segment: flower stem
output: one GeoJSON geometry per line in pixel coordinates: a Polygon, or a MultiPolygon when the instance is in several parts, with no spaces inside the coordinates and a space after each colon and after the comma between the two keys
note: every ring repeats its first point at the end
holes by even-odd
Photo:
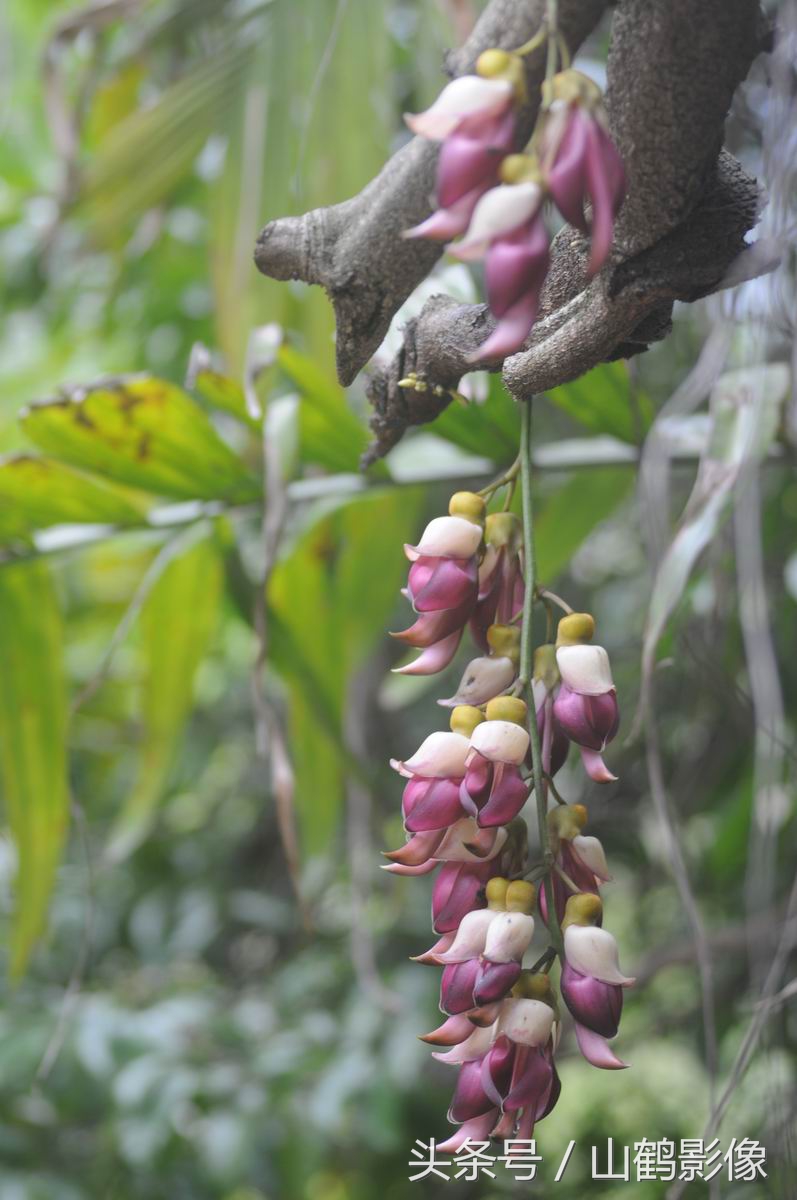
{"type": "Polygon", "coordinates": [[[543,769],[541,746],[532,687],[534,646],[533,637],[533,613],[536,583],[536,563],[533,530],[532,465],[532,400],[521,403],[521,441],[520,452],[524,549],[524,577],[525,587],[520,656],[520,678],[527,693],[529,730],[532,759],[532,768],[541,854],[548,867],[543,884],[545,893],[548,916],[548,927],[553,947],[561,957],[563,953],[562,937],[555,906],[551,868],[553,861],[548,835],[547,812],[547,785],[543,769]]]}

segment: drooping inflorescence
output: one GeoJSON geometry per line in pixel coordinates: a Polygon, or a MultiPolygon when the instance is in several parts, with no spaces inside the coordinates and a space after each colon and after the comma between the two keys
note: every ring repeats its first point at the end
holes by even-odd
{"type": "Polygon", "coordinates": [[[406,115],[407,124],[416,134],[440,142],[436,191],[436,212],[406,235],[447,241],[450,253],[465,261],[483,260],[488,305],[498,324],[478,350],[474,361],[508,356],[521,348],[537,318],[542,288],[550,265],[550,240],[545,221],[546,201],[556,207],[564,220],[591,238],[587,277],[597,274],[610,255],[615,218],[626,194],[623,162],[612,140],[600,88],[584,74],[568,66],[545,80],[538,122],[525,152],[515,154],[518,109],[527,99],[522,53],[490,48],[478,57],[474,74],[452,80],[426,112],[406,115]]]}
{"type": "Polygon", "coordinates": [[[419,618],[400,638],[423,651],[407,670],[429,674],[448,666],[468,625],[481,654],[467,665],[455,696],[439,702],[451,710],[449,728],[432,732],[409,758],[391,764],[406,781],[401,805],[407,841],[389,854],[388,871],[406,876],[438,872],[432,891],[432,924],[438,940],[413,961],[441,968],[440,1001],[443,1023],[422,1039],[439,1049],[434,1057],[459,1069],[448,1118],[459,1128],[437,1148],[455,1153],[467,1139],[530,1137],[536,1123],[552,1110],[560,1093],[554,1058],[562,1030],[560,998],[572,1016],[577,1044],[592,1065],[613,1070],[626,1066],[608,1044],[618,1031],[624,989],[634,982],[619,971],[616,941],[603,926],[599,888],[611,878],[600,841],[584,832],[588,812],[582,804],[566,804],[550,785],[575,743],[589,777],[602,784],[614,779],[601,757],[618,728],[618,706],[606,650],[592,643],[595,626],[590,614],[567,612],[533,654],[533,677],[523,679],[520,652],[526,583],[522,522],[509,511],[488,514],[485,496],[461,491],[452,498],[448,515],[430,521],[417,546],[404,547],[411,564],[406,594],[419,618]],[[528,862],[528,830],[522,813],[532,794],[545,832],[537,861],[528,862]],[[531,731],[538,737],[543,762],[539,788],[533,786],[531,731]],[[560,963],[559,998],[550,971],[557,957],[560,963]],[[545,888],[534,883],[549,881],[554,912],[549,911],[545,888]]]}

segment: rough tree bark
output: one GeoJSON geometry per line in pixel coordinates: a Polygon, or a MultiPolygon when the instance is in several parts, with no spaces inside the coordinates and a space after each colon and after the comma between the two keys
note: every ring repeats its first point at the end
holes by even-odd
{"type": "MultiPolygon", "coordinates": [[[[766,41],[768,29],[755,0],[621,0],[614,6],[606,99],[613,135],[625,161],[630,187],[618,220],[613,258],[590,284],[585,281],[586,243],[579,233],[565,227],[554,240],[551,269],[543,293],[541,315],[524,349],[503,363],[504,383],[520,399],[572,380],[600,362],[637,353],[668,334],[673,301],[691,301],[718,289],[732,262],[745,250],[745,236],[755,223],[759,200],[757,185],[722,147],[724,121],[735,90],[766,41]]],[[[260,234],[255,253],[258,269],[273,277],[322,284],[334,305],[337,324],[337,366],[341,382],[348,385],[379,345],[396,311],[441,255],[439,244],[403,239],[402,231],[425,218],[431,210],[437,147],[417,137],[395,155],[359,195],[337,206],[271,222],[260,234]]],[[[493,328],[485,305],[462,305],[445,296],[434,296],[404,331],[403,346],[393,362],[374,371],[368,386],[375,440],[365,460],[383,455],[399,440],[407,426],[432,420],[448,402],[447,396],[397,386],[411,372],[440,389],[454,389],[472,365],[468,358],[493,328]]],[[[544,18],[545,0],[492,0],[463,49],[447,56],[446,69],[451,76],[468,72],[483,48],[519,46],[536,32],[544,18]]],[[[601,19],[605,0],[559,0],[559,23],[573,53],[601,19]]],[[[545,52],[543,47],[527,59],[530,102],[519,120],[519,146],[526,142],[537,115],[545,52]]]]}

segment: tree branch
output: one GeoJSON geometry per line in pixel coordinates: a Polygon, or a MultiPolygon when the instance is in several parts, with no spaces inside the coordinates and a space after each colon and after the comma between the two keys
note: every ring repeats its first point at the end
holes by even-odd
{"type": "MultiPolygon", "coordinates": [[[[337,325],[337,368],[341,384],[349,385],[380,344],[396,311],[435,264],[443,251],[440,243],[402,238],[405,230],[425,219],[431,212],[438,149],[436,145],[417,136],[390,159],[378,176],[358,196],[334,206],[272,221],[260,232],[254,258],[260,272],[280,280],[297,279],[324,286],[334,306],[337,325]]],[[[528,40],[541,26],[546,0],[492,0],[463,48],[446,56],[446,71],[454,77],[472,70],[480,52],[491,47],[512,49],[528,40]]],[[[605,0],[560,0],[559,26],[573,52],[593,29],[605,8],[605,0]]],[[[526,59],[530,102],[520,114],[517,145],[525,145],[536,119],[545,67],[545,50],[543,46],[526,59]]]]}

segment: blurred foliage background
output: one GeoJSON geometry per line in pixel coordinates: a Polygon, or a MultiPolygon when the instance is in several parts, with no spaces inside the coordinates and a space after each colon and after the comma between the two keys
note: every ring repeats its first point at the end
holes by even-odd
{"type": "MultiPolygon", "coordinates": [[[[384,878],[378,851],[400,841],[399,782],[385,765],[442,724],[434,698],[452,691],[467,648],[442,682],[390,677],[398,653],[385,634],[404,620],[402,547],[458,486],[480,486],[515,457],[518,417],[497,379],[470,378],[471,400],[410,437],[364,480],[355,473],[367,438],[362,384],[344,394],[334,381],[331,312],[321,293],[259,278],[250,259],[257,230],[270,217],[340,200],[361,188],[403,138],[401,111],[421,108],[440,88],[440,58],[481,6],[450,0],[114,0],[81,8],[48,0],[6,0],[2,15],[0,151],[0,564],[0,756],[6,832],[0,842],[3,977],[0,1016],[0,1200],[363,1200],[430,1195],[442,1182],[407,1183],[412,1140],[444,1137],[452,1076],[415,1038],[436,1024],[437,972],[406,961],[428,944],[429,881],[384,878]],[[264,405],[270,486],[263,515],[263,441],[253,402],[264,405]],[[283,770],[261,751],[276,738],[283,770]]],[[[602,791],[572,766],[560,785],[570,801],[585,800],[614,872],[606,918],[639,985],[629,995],[619,1045],[632,1070],[601,1074],[564,1048],[562,1101],[536,1134],[547,1163],[578,1142],[558,1195],[663,1197],[666,1185],[588,1182],[591,1144],[699,1136],[719,1100],[721,1138],[761,1138],[769,1153],[766,1183],[723,1185],[722,1195],[794,1197],[795,1023],[787,960],[794,944],[794,745],[797,488],[793,471],[794,232],[793,4],[782,4],[781,76],[760,63],[733,109],[728,142],[771,189],[762,229],[784,252],[777,272],[675,314],[674,334],[639,360],[607,367],[537,403],[539,552],[544,581],[595,618],[614,665],[625,726],[609,757],[621,783],[602,791]],[[642,652],[646,631],[653,706],[642,721],[642,652]]],[[[545,1195],[543,1184],[450,1183],[454,1196],[545,1195]]],[[[443,265],[426,288],[476,295],[465,268],[443,265]]],[[[580,62],[600,80],[608,33],[602,26],[580,62]]]]}

